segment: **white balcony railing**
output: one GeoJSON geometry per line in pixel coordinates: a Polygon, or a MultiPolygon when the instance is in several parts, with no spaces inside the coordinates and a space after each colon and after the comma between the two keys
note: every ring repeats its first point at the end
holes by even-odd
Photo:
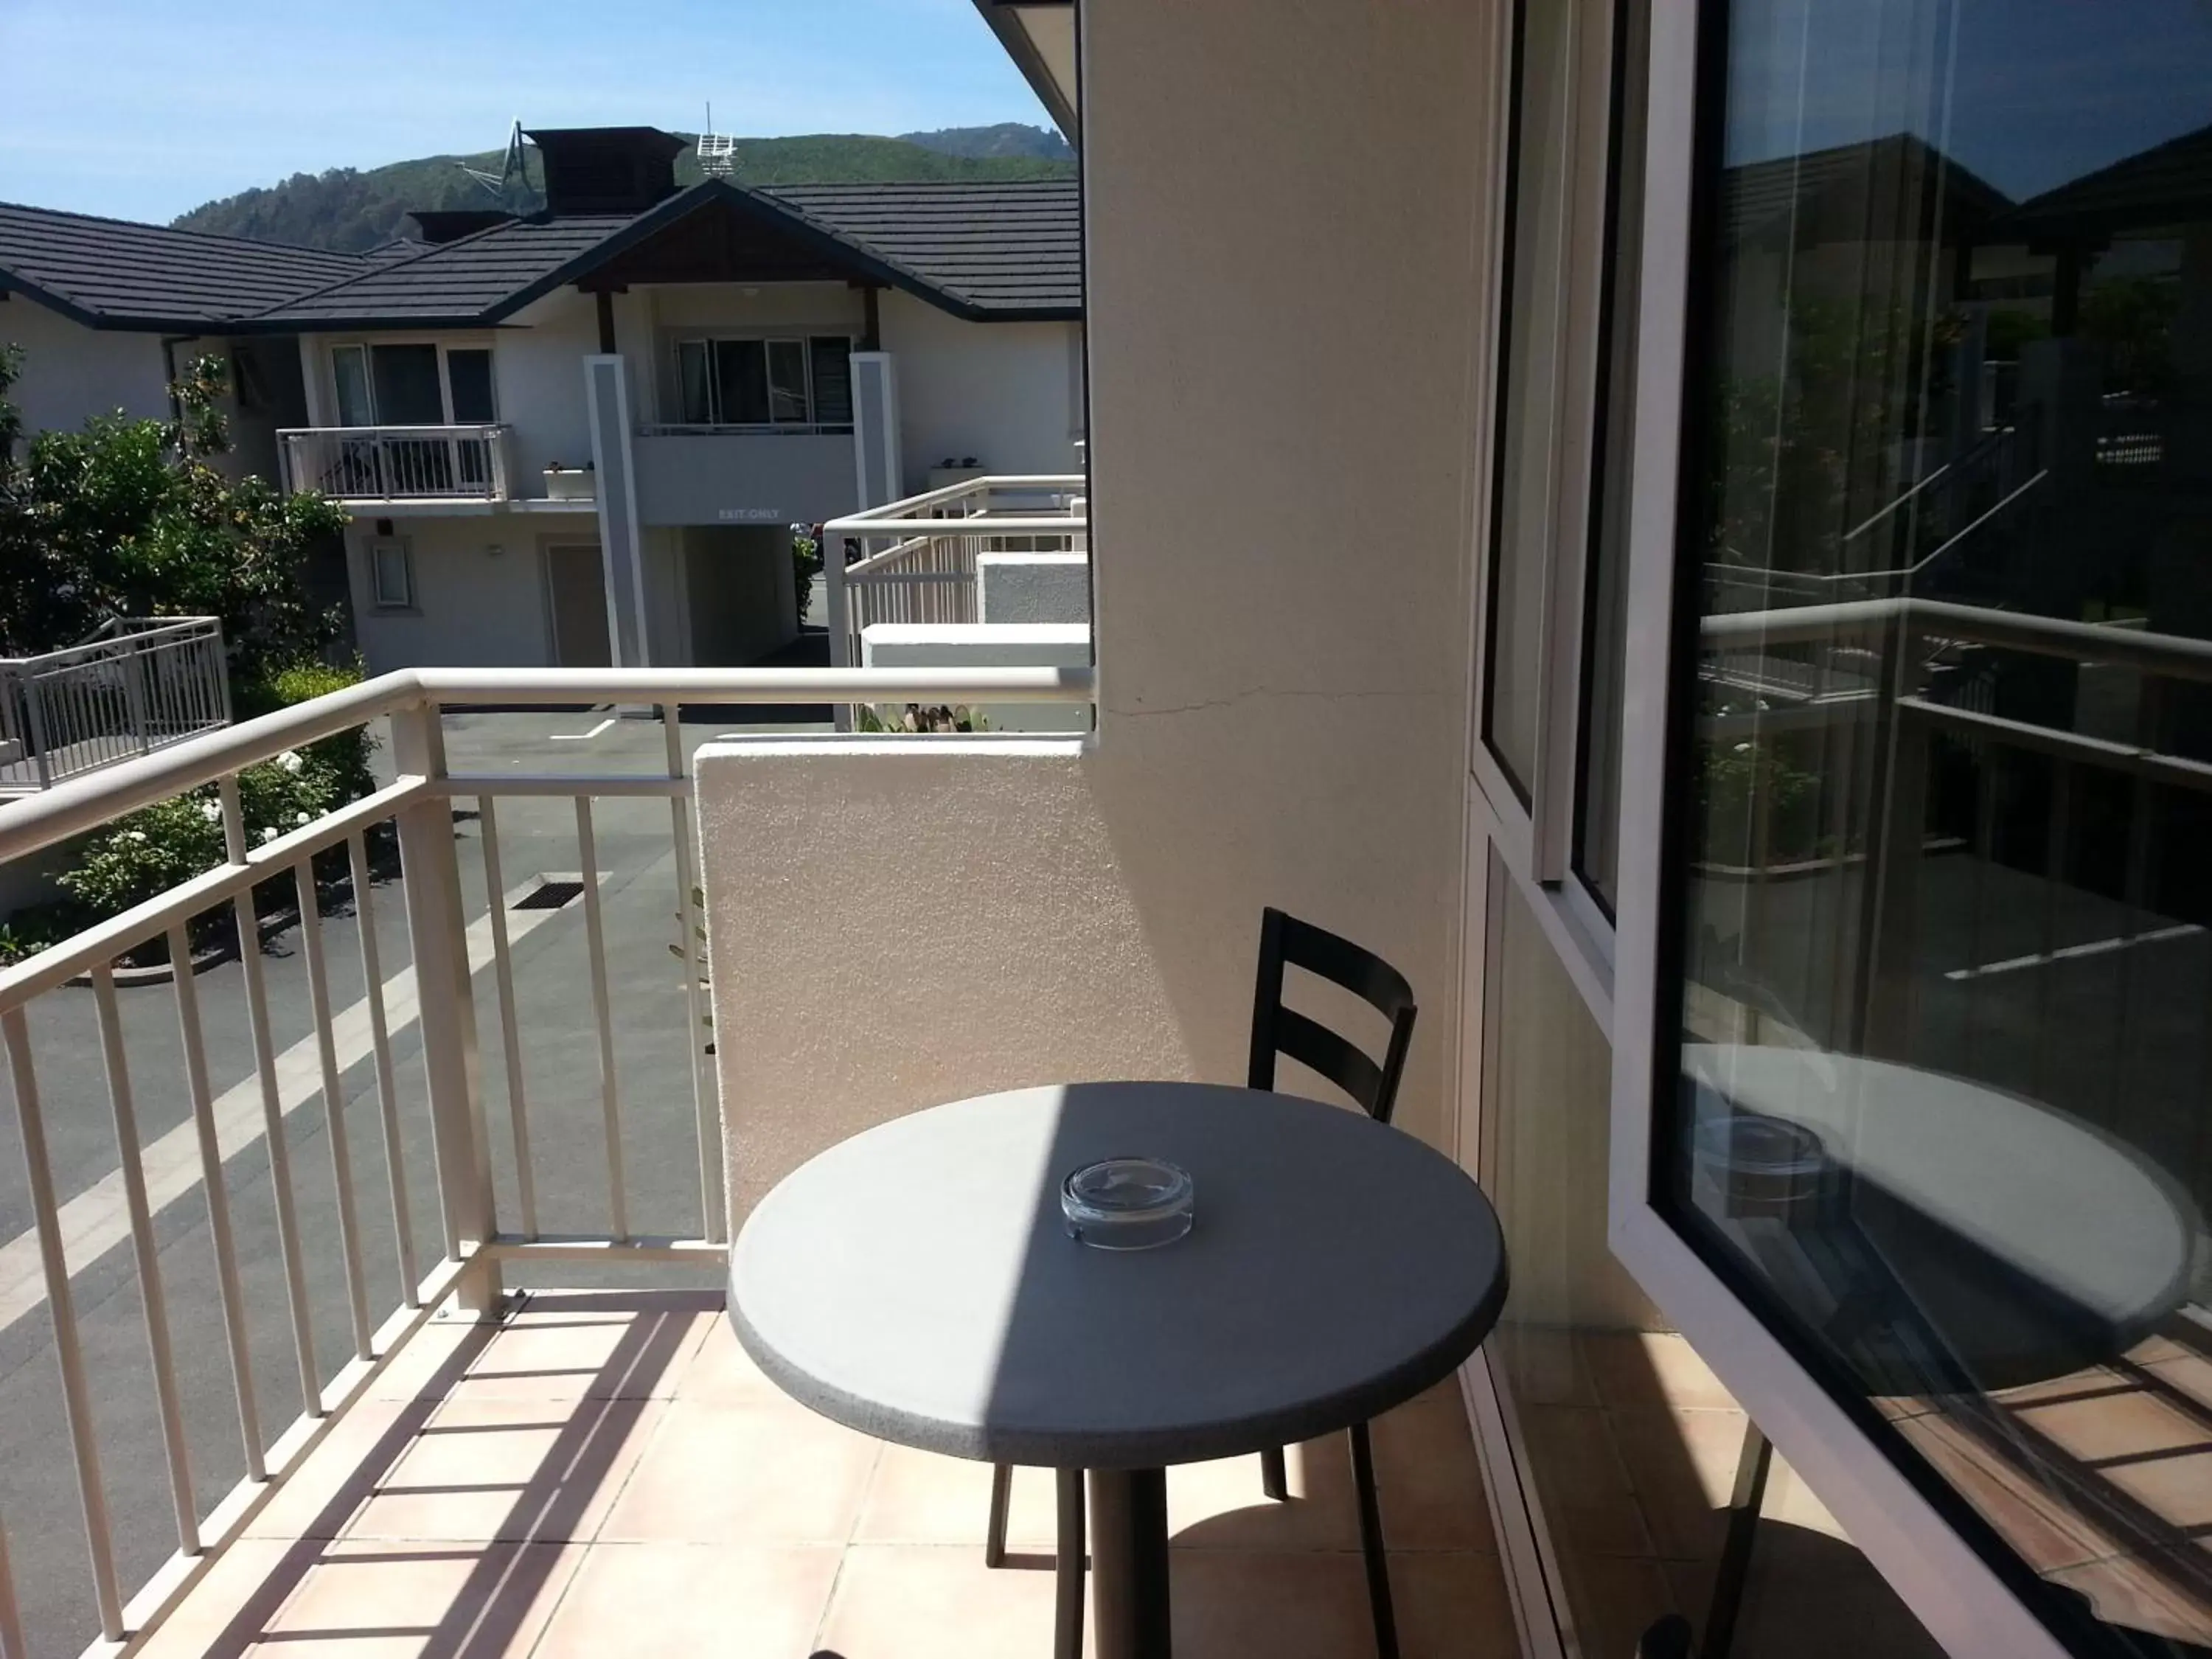
{"type": "Polygon", "coordinates": [[[501,501],[510,497],[509,427],[495,424],[284,429],[277,433],[287,488],[316,490],[341,501],[374,502],[451,500],[501,501]]]}
{"type": "Polygon", "coordinates": [[[222,628],[215,617],[115,619],[82,645],[27,658],[0,659],[0,796],[47,788],[64,780],[146,754],[228,724],[230,715],[222,628]]]}
{"type": "MultiPolygon", "coordinates": [[[[157,751],[0,809],[0,867],[187,791],[210,789],[228,848],[226,862],[0,972],[0,1031],[22,1154],[37,1271],[21,1286],[0,1281],[0,1304],[46,1310],[68,1434],[50,1443],[71,1468],[90,1559],[84,1599],[58,1619],[51,1575],[38,1584],[48,1636],[99,1630],[86,1654],[125,1652],[179,1603],[404,1344],[442,1304],[478,1312],[497,1302],[506,1262],[718,1263],[727,1245],[714,1092],[702,1061],[702,988],[687,952],[698,923],[690,777],[676,708],[706,704],[1090,700],[1088,670],[879,671],[826,670],[404,671],[157,751]],[[117,958],[164,939],[172,964],[185,964],[209,913],[228,911],[239,938],[251,940],[274,883],[295,900],[308,1033],[277,1057],[268,967],[251,947],[240,958],[252,1072],[218,1097],[210,1061],[241,1052],[207,1036],[222,1000],[179,965],[170,989],[127,992],[172,1003],[182,1064],[138,1071],[147,1097],[167,1086],[190,1097],[185,1124],[142,1141],[117,958]],[[692,1104],[678,1146],[627,1162],[624,1142],[651,1129],[629,1110],[616,1048],[644,1040],[613,1015],[605,908],[621,903],[678,947],[692,1104]],[[454,773],[446,762],[448,711],[574,704],[659,706],[666,765],[657,774],[454,773]],[[499,808],[536,814],[571,804],[585,963],[544,1028],[519,1002],[499,808]],[[314,822],[252,839],[238,780],[245,768],[375,721],[387,721],[393,781],[314,822]],[[155,1393],[141,1443],[115,1444],[132,1426],[94,1409],[102,1346],[83,1333],[109,1288],[94,1285],[81,1315],[72,1281],[128,1242],[155,1393]],[[88,978],[120,1163],[89,1217],[68,1158],[82,1056],[33,1052],[55,1030],[40,1000],[88,978]],[[534,1153],[526,1050],[588,1029],[599,1063],[587,1124],[555,1116],[561,1156],[534,1153]],[[177,1348],[202,1345],[185,1379],[228,1382],[243,1479],[211,1508],[195,1497],[192,1464],[210,1442],[188,1437],[177,1348]],[[155,1212],[190,1192],[204,1205],[216,1267],[214,1305],[199,1315],[165,1283],[155,1212]],[[317,1092],[331,1182],[313,1182],[308,1200],[337,1200],[327,1227],[303,1225],[286,1116],[317,1092]],[[281,1319],[302,1413],[272,1430],[266,1350],[258,1379],[249,1328],[281,1319]],[[605,848],[635,857],[653,800],[668,801],[666,854],[650,848],[633,880],[607,882],[597,828],[620,807],[605,848]],[[477,1057],[478,980],[494,1004],[506,1122],[489,1117],[477,1057]],[[412,964],[385,978],[374,911],[390,902],[392,850],[412,964]],[[149,1527],[173,1534],[174,1552],[131,1594],[117,1531],[135,1527],[143,1567],[149,1527]],[[325,933],[356,937],[362,1001],[334,1012],[334,970],[325,933]],[[553,1195],[568,1218],[596,1209],[599,1225],[560,1234],[540,1227],[538,1176],[598,1196],[553,1195]],[[428,1125],[404,1100],[394,1063],[410,1019],[422,1057],[428,1125]],[[484,910],[473,920],[454,809],[474,803],[484,910]],[[264,1256],[281,1267],[285,1294],[250,1304],[240,1276],[264,1256]],[[373,1060],[374,1098],[349,1125],[343,1073],[373,1060]],[[258,1138],[267,1161],[241,1183],[235,1223],[228,1160],[258,1138]],[[435,1236],[420,1241],[410,1218],[410,1179],[431,1183],[435,1236]],[[696,1158],[696,1181],[660,1182],[651,1214],[632,1209],[636,1188],[696,1158]],[[381,1143],[382,1193],[356,1170],[353,1133],[381,1143]],[[318,898],[349,890],[352,923],[326,926],[318,898]],[[371,1282],[400,1285],[398,1306],[376,1305],[371,1282]],[[110,1509],[111,1484],[131,1482],[139,1498],[110,1509]],[[665,858],[669,879],[655,896],[641,884],[665,858]],[[50,1108],[64,1129],[58,1158],[46,1135],[50,1108]]],[[[24,1609],[0,1533],[0,1650],[20,1655],[24,1609]]],[[[65,1532],[62,1516],[17,1514],[18,1537],[65,1532]]]]}
{"type": "Polygon", "coordinates": [[[863,630],[875,623],[962,623],[979,621],[975,559],[984,552],[1079,552],[1088,550],[1086,482],[1083,475],[985,475],[829,522],[823,528],[825,590],[831,659],[841,665],[860,663],[863,630]]]}

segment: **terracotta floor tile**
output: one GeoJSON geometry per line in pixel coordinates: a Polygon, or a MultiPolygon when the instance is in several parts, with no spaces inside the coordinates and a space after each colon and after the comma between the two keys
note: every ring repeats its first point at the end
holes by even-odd
{"type": "Polygon", "coordinates": [[[330,1427],[320,1442],[246,1527],[246,1536],[260,1538],[337,1538],[385,1471],[410,1447],[412,1436],[433,1414],[435,1401],[363,1398],[355,1401],[330,1427]]]}
{"type": "Polygon", "coordinates": [[[1666,1406],[1678,1408],[1735,1409],[1737,1403],[1684,1337],[1668,1333],[1590,1333],[1579,1337],[1581,1350],[1602,1403],[1613,1407],[1666,1406]]]}
{"type": "MultiPolygon", "coordinates": [[[[986,1535],[992,1472],[988,1464],[939,1455],[902,1446],[884,1444],[878,1456],[853,1535],[857,1542],[967,1545],[981,1550],[986,1535]]],[[[1056,1492],[1054,1472],[1042,1468],[1016,1468],[1006,1536],[1011,1553],[1049,1555],[1054,1550],[1057,1530],[1056,1492]]]]}
{"type": "Polygon", "coordinates": [[[409,1448],[382,1478],[345,1530],[349,1538],[565,1541],[592,1539],[638,1461],[666,1403],[656,1401],[544,1401],[477,1399],[453,1401],[441,1407],[409,1448]]]}
{"type": "Polygon", "coordinates": [[[1418,1403],[1387,1413],[1370,1426],[1384,1534],[1391,1550],[1492,1551],[1496,1547],[1478,1458],[1463,1407],[1456,1401],[1418,1403]]]}
{"type": "Polygon", "coordinates": [[[1486,1352],[1509,1380],[1516,1399],[1528,1404],[1598,1406],[1601,1402],[1575,1332],[1568,1328],[1502,1322],[1486,1346],[1486,1352]]]}
{"type": "Polygon", "coordinates": [[[854,1545],[846,1550],[828,1611],[815,1640],[815,1651],[842,1659],[1037,1659],[1051,1651],[1054,1577],[1048,1570],[986,1569],[978,1551],[964,1547],[854,1545]]]}
{"type": "Polygon", "coordinates": [[[1717,1554],[1724,1540],[1729,1505],[1748,1422],[1741,1412],[1643,1407],[1608,1411],[1606,1418],[1659,1557],[1668,1559],[1698,1559],[1717,1554]]]}
{"type": "Polygon", "coordinates": [[[1826,1536],[1840,1542],[1849,1543],[1848,1534],[1802,1477],[1778,1453],[1771,1460],[1762,1511],[1762,1519],[1826,1536]]]}
{"type": "Polygon", "coordinates": [[[845,1542],[853,1534],[879,1447],[874,1442],[796,1407],[707,1406],[687,1397],[674,1402],[609,1517],[601,1535],[612,1540],[775,1543],[845,1542]]]}
{"type": "Polygon", "coordinates": [[[2203,1529],[2212,1527],[2212,1444],[2203,1449],[2175,1455],[2158,1455],[2124,1464],[2106,1464],[2100,1471],[2101,1476],[2170,1524],[2203,1538],[2203,1529]]]}
{"type": "Polygon", "coordinates": [[[2212,1646],[2212,1601],[2194,1597],[2167,1583],[2145,1564],[2125,1556],[2046,1574],[2052,1582],[2087,1595],[2098,1618],[2180,1642],[2212,1646]]]}
{"type": "Polygon", "coordinates": [[[1172,1468],[1168,1473],[1168,1510],[1171,1540],[1177,1548],[1278,1551],[1358,1549],[1358,1522],[1347,1438],[1340,1433],[1285,1449],[1290,1499],[1279,1503],[1265,1496],[1261,1458],[1254,1455],[1172,1468]]]}
{"type": "Polygon", "coordinates": [[[710,1319],[702,1340],[682,1368],[676,1391],[687,1401],[713,1405],[734,1404],[786,1405],[793,1403],[783,1391],[766,1377],[738,1344],[726,1316],[710,1319]]]}
{"type": "Polygon", "coordinates": [[[533,1659],[677,1659],[677,1656],[714,1655],[719,1659],[798,1659],[811,1652],[840,1568],[839,1547],[601,1543],[589,1548],[533,1659]]]}
{"type": "Polygon", "coordinates": [[[1676,1602],[1674,1589],[1657,1562],[1648,1559],[1575,1553],[1560,1560],[1581,1652],[1593,1659],[1614,1659],[1614,1656],[1632,1656],[1644,1631],[1655,1620],[1669,1612],[1683,1612],[1699,1618],[1703,1610],[1681,1608],[1676,1602]]]}
{"type": "MultiPolygon", "coordinates": [[[[1402,1659],[1508,1659],[1521,1650],[1499,1559],[1486,1552],[1394,1554],[1389,1561],[1393,1601],[1402,1659]]],[[[1355,1645],[1345,1650],[1341,1659],[1365,1659],[1370,1649],[1355,1645]]]]}
{"type": "MultiPolygon", "coordinates": [[[[1828,1537],[1767,1520],[1762,1522],[1741,1609],[1735,1652],[1747,1656],[1785,1654],[1797,1659],[1943,1659],[1941,1650],[1867,1559],[1852,1547],[1828,1537]]],[[[1705,1608],[1694,1612],[1693,1621],[1703,1624],[1705,1608]]]]}
{"type": "Polygon", "coordinates": [[[1341,1659],[1373,1653],[1373,1629],[1362,1563],[1355,1553],[1179,1552],[1174,1558],[1170,1591],[1175,1650],[1178,1659],[1341,1659]]]}
{"type": "Polygon", "coordinates": [[[465,1360],[465,1371],[447,1390],[451,1399],[554,1400],[672,1397],[694,1352],[719,1317],[720,1294],[663,1291],[641,1293],[534,1293],[465,1360]]]}
{"type": "Polygon", "coordinates": [[[577,1545],[493,1543],[481,1546],[342,1540],[330,1544],[268,1628],[270,1638],[248,1650],[260,1659],[420,1659],[423,1656],[466,1653],[472,1659],[528,1655],[584,1555],[577,1545]]]}
{"type": "Polygon", "coordinates": [[[433,1316],[395,1353],[363,1391],[366,1399],[406,1400],[419,1397],[441,1398],[476,1353],[492,1339],[498,1327],[433,1316]]]}
{"type": "Polygon", "coordinates": [[[1607,1432],[1603,1413],[1585,1407],[1522,1407],[1519,1418],[1531,1466],[1528,1470],[1561,1549],[1583,1553],[1653,1558],[1656,1551],[1634,1498],[1630,1480],[1607,1432]]]}
{"type": "Polygon", "coordinates": [[[2081,1564],[2113,1553],[2118,1546],[2090,1524],[2064,1511],[2023,1472],[2006,1467],[1995,1453],[1978,1443],[1966,1430],[1942,1415],[1927,1415],[1899,1423],[1899,1431],[2012,1545],[2039,1573],[2081,1564]]]}
{"type": "Polygon", "coordinates": [[[138,1650],[138,1659],[232,1659],[245,1652],[294,1591],[317,1553],[317,1546],[282,1540],[242,1537],[223,1550],[181,1604],[138,1650]]]}
{"type": "Polygon", "coordinates": [[[2212,1449],[2212,1430],[2192,1413],[2146,1389],[2128,1390],[2015,1409],[2015,1417],[2074,1458],[2093,1463],[2152,1452],[2170,1451],[2198,1444],[2212,1449]]]}
{"type": "Polygon", "coordinates": [[[2161,1383],[2191,1400],[2209,1412],[2212,1412],[2212,1359],[2198,1355],[2188,1354],[2157,1362],[2148,1368],[2161,1383]]]}

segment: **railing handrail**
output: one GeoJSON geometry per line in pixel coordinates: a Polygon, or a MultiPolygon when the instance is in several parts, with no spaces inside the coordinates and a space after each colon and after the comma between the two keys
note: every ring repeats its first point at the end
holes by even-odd
{"type": "Polygon", "coordinates": [[[1820,643],[1901,624],[1919,633],[2091,662],[2122,665],[2172,678],[2212,681],[2212,641],[1923,599],[1891,597],[1706,616],[1700,621],[1700,638],[1708,646],[1820,643]]]}
{"type": "Polygon", "coordinates": [[[854,422],[848,420],[842,422],[642,422],[634,423],[635,436],[849,436],[854,434],[854,422]]]}
{"type": "Polygon", "coordinates": [[[279,439],[325,436],[368,437],[388,434],[455,435],[474,435],[495,434],[512,429],[507,422],[436,423],[419,425],[383,425],[288,428],[276,430],[279,439]]]}
{"type": "Polygon", "coordinates": [[[0,807],[0,865],[20,859],[141,807],[168,799],[264,760],[395,711],[423,704],[643,704],[692,702],[739,703],[1088,702],[1093,696],[1094,673],[1079,668],[839,669],[402,669],[57,785],[39,796],[0,807]]]}
{"type": "Polygon", "coordinates": [[[188,617],[136,619],[113,618],[101,627],[130,629],[87,640],[77,644],[24,657],[0,657],[0,669],[38,673],[76,658],[104,656],[111,659],[145,648],[167,635],[185,633],[204,635],[220,626],[220,618],[203,616],[188,617]]]}
{"type": "MultiPolygon", "coordinates": [[[[959,521],[912,517],[915,509],[996,490],[1046,491],[1059,490],[1081,491],[1087,487],[1087,477],[1081,473],[1058,474],[983,474],[834,520],[824,524],[824,535],[879,536],[913,527],[946,534],[945,525],[959,521]]],[[[1053,519],[1053,526],[1063,529],[1070,523],[1088,517],[1072,514],[1053,519]]]]}

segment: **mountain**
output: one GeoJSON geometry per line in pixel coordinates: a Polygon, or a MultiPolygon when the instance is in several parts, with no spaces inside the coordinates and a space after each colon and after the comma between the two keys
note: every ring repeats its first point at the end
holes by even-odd
{"type": "MultiPolygon", "coordinates": [[[[409,234],[410,210],[495,206],[494,198],[463,171],[464,166],[497,173],[503,153],[494,151],[470,155],[436,155],[369,169],[335,168],[319,174],[297,173],[282,182],[204,204],[172,221],[174,228],[343,251],[363,251],[409,234]]],[[[1006,123],[996,127],[947,130],[902,138],[869,135],[814,135],[737,141],[734,176],[742,183],[760,185],[946,179],[996,179],[1073,176],[1074,164],[1063,144],[1057,157],[1039,148],[1040,140],[1058,144],[1057,134],[1006,123]]],[[[528,187],[522,211],[539,206],[542,179],[534,148],[525,147],[528,187]]],[[[675,164],[679,186],[700,178],[696,155],[687,149],[675,164]]]]}
{"type": "Polygon", "coordinates": [[[1024,157],[1071,163],[1076,159],[1073,149],[1056,131],[1018,123],[1005,123],[980,127],[951,128],[899,134],[903,141],[950,155],[974,158],[1024,157]]]}

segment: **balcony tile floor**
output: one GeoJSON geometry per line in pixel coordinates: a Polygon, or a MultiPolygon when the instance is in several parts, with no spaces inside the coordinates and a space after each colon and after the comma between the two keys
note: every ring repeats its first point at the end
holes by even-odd
{"type": "MultiPolygon", "coordinates": [[[[712,1294],[538,1292],[496,1328],[432,1323],[403,1349],[142,1651],[150,1658],[416,1659],[418,1655],[600,1659],[711,1652],[739,1659],[998,1659],[1051,1651],[1053,1508],[1050,1475],[1022,1470],[1015,1481],[1006,1569],[981,1565],[988,1468],[876,1443],[817,1418],[783,1396],[744,1358],[712,1294]]],[[[1175,1469],[1169,1479],[1178,1655],[1365,1659],[1372,1650],[1345,1443],[1340,1435],[1291,1450],[1292,1501],[1266,1500],[1255,1457],[1175,1469]]],[[[1518,1650],[1476,1462],[1455,1386],[1449,1384],[1380,1419],[1375,1443],[1403,1651],[1409,1659],[1500,1659],[1518,1650]]]]}

